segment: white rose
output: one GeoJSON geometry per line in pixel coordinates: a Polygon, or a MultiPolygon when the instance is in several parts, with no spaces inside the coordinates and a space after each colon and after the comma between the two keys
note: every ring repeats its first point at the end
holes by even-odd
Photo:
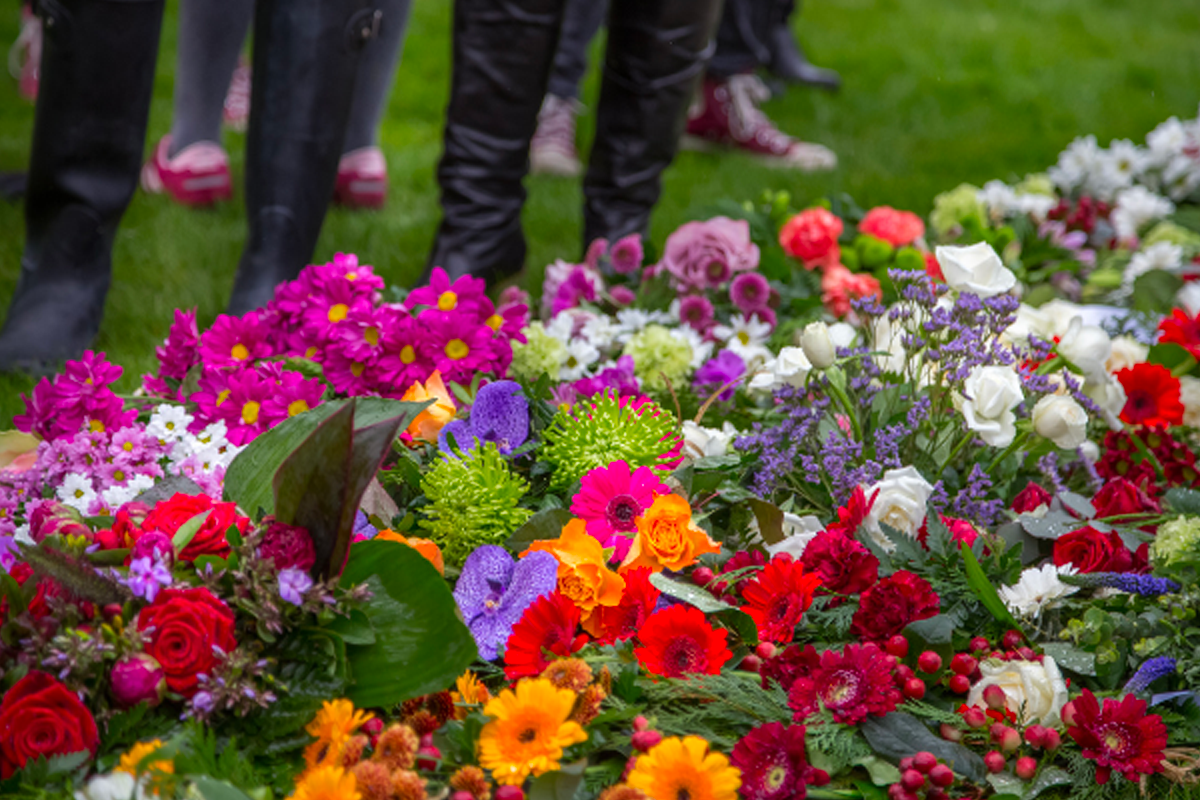
{"type": "Polygon", "coordinates": [[[1200,312],[1200,283],[1193,281],[1185,282],[1182,288],[1178,291],[1175,299],[1175,303],[1185,309],[1189,315],[1194,316],[1200,312]]]}
{"type": "Polygon", "coordinates": [[[1025,725],[1037,723],[1046,726],[1057,726],[1061,720],[1061,711],[1068,698],[1068,690],[1055,661],[1049,656],[1044,656],[1041,663],[1034,661],[1002,661],[990,658],[978,664],[982,678],[972,686],[966,701],[968,706],[983,706],[983,692],[988,686],[997,685],[1004,691],[1006,698],[1006,707],[1020,718],[1025,725]]]}
{"type": "Polygon", "coordinates": [[[935,255],[948,285],[957,291],[973,293],[984,298],[1006,293],[1016,285],[1015,275],[1005,266],[993,248],[986,241],[965,247],[951,246],[940,246],[936,248],[935,255]]]}
{"type": "Polygon", "coordinates": [[[925,518],[926,505],[934,487],[913,467],[887,470],[882,479],[864,490],[868,499],[877,492],[873,506],[864,523],[873,540],[889,553],[895,546],[882,530],[882,525],[887,525],[911,537],[915,538],[925,518]]]}
{"type": "Polygon", "coordinates": [[[1083,387],[1084,394],[1099,406],[1104,417],[1106,424],[1113,430],[1120,430],[1124,426],[1119,416],[1127,401],[1127,397],[1124,388],[1116,379],[1106,376],[1102,381],[1086,382],[1083,387]]]}
{"type": "Polygon", "coordinates": [[[992,365],[974,368],[963,383],[966,397],[960,408],[969,429],[975,431],[987,444],[998,447],[1005,447],[1012,443],[1015,435],[1015,415],[1012,410],[1023,401],[1023,394],[1019,375],[1012,367],[992,365]]]}
{"type": "Polygon", "coordinates": [[[733,438],[738,435],[738,431],[730,422],[725,422],[722,429],[716,429],[704,427],[690,420],[682,422],[682,432],[684,439],[683,455],[686,462],[690,462],[703,457],[712,457],[725,455],[733,438]]]}
{"type": "Polygon", "coordinates": [[[836,322],[829,326],[829,334],[835,348],[849,348],[855,343],[858,334],[854,326],[844,322],[836,322]]]}
{"type": "Polygon", "coordinates": [[[1057,346],[1058,352],[1074,365],[1090,381],[1102,380],[1107,375],[1106,364],[1112,352],[1112,341],[1103,328],[1095,325],[1084,325],[1082,317],[1073,317],[1057,346]]]}
{"type": "Polygon", "coordinates": [[[747,387],[753,391],[768,392],[786,385],[800,389],[805,383],[812,366],[801,347],[788,346],[781,349],[777,357],[765,362],[753,376],[747,387]]]}
{"type": "Polygon", "coordinates": [[[1001,338],[1007,343],[1026,345],[1031,334],[1041,339],[1048,340],[1052,338],[1051,330],[1053,323],[1049,316],[1040,309],[1023,303],[1018,306],[1014,321],[1004,332],[1001,338]]]}
{"type": "Polygon", "coordinates": [[[786,553],[799,560],[802,556],[809,542],[824,528],[817,516],[806,515],[802,517],[785,511],[782,527],[785,538],[778,543],[764,545],[771,558],[781,553],[786,553]]]}
{"type": "Polygon", "coordinates": [[[77,790],[75,794],[75,800],[131,800],[137,787],[134,777],[128,773],[122,772],[114,772],[104,775],[97,775],[91,778],[82,790],[77,790]]]}
{"type": "Polygon", "coordinates": [[[824,322],[819,321],[808,324],[803,330],[800,343],[805,355],[813,367],[820,369],[825,369],[834,364],[836,357],[835,347],[830,335],[828,327],[824,322]]]}
{"type": "Polygon", "coordinates": [[[1106,371],[1111,374],[1146,361],[1149,354],[1149,348],[1128,335],[1122,335],[1111,340],[1112,347],[1110,355],[1105,364],[1106,371]]]}
{"type": "Polygon", "coordinates": [[[904,374],[908,356],[902,342],[903,330],[897,325],[892,323],[885,313],[873,322],[872,339],[873,343],[872,349],[878,352],[887,353],[888,355],[875,356],[875,362],[879,369],[885,372],[897,374],[904,374]]]}
{"type": "Polygon", "coordinates": [[[1036,432],[1041,436],[1052,441],[1057,447],[1070,450],[1080,447],[1087,439],[1086,431],[1088,416],[1084,408],[1069,395],[1046,395],[1039,400],[1032,409],[1031,416],[1036,432]]]}
{"type": "Polygon", "coordinates": [[[1185,375],[1180,377],[1181,387],[1181,401],[1184,406],[1183,424],[1190,427],[1200,427],[1200,379],[1185,375]]]}

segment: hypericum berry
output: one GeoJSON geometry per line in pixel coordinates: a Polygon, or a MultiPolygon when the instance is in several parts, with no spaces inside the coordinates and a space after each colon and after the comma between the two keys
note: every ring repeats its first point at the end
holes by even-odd
{"type": "Polygon", "coordinates": [[[1029,756],[1024,756],[1016,760],[1014,771],[1017,776],[1023,780],[1029,780],[1033,778],[1037,771],[1038,765],[1037,760],[1029,756]]]}
{"type": "Polygon", "coordinates": [[[637,715],[633,721],[633,727],[635,731],[643,731],[649,729],[650,724],[647,718],[642,715],[637,715]]]}
{"type": "Polygon", "coordinates": [[[919,670],[928,674],[933,674],[940,670],[942,665],[942,659],[940,655],[933,651],[927,651],[921,653],[917,661],[917,665],[919,670]]]}
{"type": "Polygon", "coordinates": [[[977,706],[970,706],[963,711],[962,715],[965,723],[972,728],[982,728],[987,724],[988,718],[985,712],[977,706]]]}
{"type": "Polygon", "coordinates": [[[752,653],[745,656],[739,665],[739,669],[756,674],[760,671],[762,664],[762,660],[756,655],[752,653]]]}
{"type": "Polygon", "coordinates": [[[963,734],[962,730],[955,726],[947,723],[942,723],[939,728],[939,733],[942,738],[948,741],[955,742],[959,742],[963,738],[963,734]]]}
{"type": "Polygon", "coordinates": [[[953,784],[955,780],[953,770],[948,766],[944,764],[937,764],[929,771],[929,780],[935,787],[944,788],[953,784]]]}
{"type": "Polygon", "coordinates": [[[953,656],[951,661],[950,668],[956,674],[969,676],[974,672],[978,665],[978,660],[966,653],[960,653],[953,656]]]}
{"type": "Polygon", "coordinates": [[[715,583],[708,587],[713,594],[722,595],[726,592],[729,587],[728,582],[722,580],[715,583]]]}
{"type": "Polygon", "coordinates": [[[916,676],[915,673],[911,668],[904,664],[898,664],[894,669],[893,673],[901,686],[906,681],[916,676]]]}
{"type": "Polygon", "coordinates": [[[996,774],[1002,772],[1005,768],[1007,763],[1005,757],[1000,752],[992,750],[988,752],[983,758],[985,766],[989,773],[996,774]]]}
{"type": "Polygon", "coordinates": [[[373,737],[381,733],[384,727],[383,721],[377,717],[373,717],[363,724],[362,729],[363,733],[369,736],[373,737]]]}
{"type": "Polygon", "coordinates": [[[433,746],[421,746],[418,750],[416,764],[419,769],[427,771],[432,771],[436,769],[442,755],[439,749],[433,746]]]}
{"type": "Polygon", "coordinates": [[[475,796],[469,792],[459,790],[450,795],[450,800],[475,800],[475,796]]]}
{"type": "Polygon", "coordinates": [[[1056,750],[1060,747],[1062,742],[1060,732],[1052,728],[1047,728],[1043,736],[1043,748],[1050,751],[1056,750]]]}
{"type": "Polygon", "coordinates": [[[1063,707],[1060,713],[1061,718],[1064,724],[1068,726],[1074,726],[1076,714],[1076,709],[1073,701],[1068,701],[1063,707]]]}
{"type": "Polygon", "coordinates": [[[756,647],[755,652],[761,659],[768,659],[774,657],[776,654],[778,649],[774,643],[770,642],[762,642],[756,647]]]}
{"type": "Polygon", "coordinates": [[[915,791],[923,787],[926,779],[924,774],[914,769],[910,769],[902,772],[901,784],[910,791],[915,791]]]}
{"type": "Polygon", "coordinates": [[[896,783],[889,786],[887,793],[889,800],[920,800],[918,795],[904,788],[901,783],[896,783]]]}
{"type": "Polygon", "coordinates": [[[1000,711],[1006,708],[1007,702],[1007,697],[1003,689],[999,685],[993,684],[985,687],[982,693],[982,698],[986,706],[990,709],[996,711],[1000,711]]]}
{"type": "Polygon", "coordinates": [[[906,681],[903,688],[903,692],[906,697],[910,699],[922,699],[926,692],[926,685],[924,681],[915,677],[906,681]]]}
{"type": "Polygon", "coordinates": [[[970,691],[971,686],[970,679],[964,675],[953,675],[948,682],[948,688],[953,692],[957,694],[965,694],[970,691]]]}
{"type": "Polygon", "coordinates": [[[904,636],[897,634],[888,639],[884,647],[887,653],[898,658],[903,658],[907,656],[909,648],[908,640],[904,636]]]}
{"type": "Polygon", "coordinates": [[[1012,650],[1020,646],[1023,640],[1021,633],[1015,630],[1009,630],[1003,635],[1001,642],[1003,649],[1012,650]]]}
{"type": "Polygon", "coordinates": [[[925,795],[925,800],[950,800],[950,797],[947,792],[939,788],[930,788],[925,795]]]}
{"type": "Polygon", "coordinates": [[[1038,657],[1036,653],[1030,647],[1025,646],[1017,649],[1016,651],[1018,656],[1022,659],[1028,661],[1036,661],[1038,657]]]}
{"type": "Polygon", "coordinates": [[[525,794],[523,790],[518,786],[504,785],[497,788],[493,796],[496,800],[524,800],[525,794]]]}
{"type": "Polygon", "coordinates": [[[1026,728],[1024,732],[1024,736],[1026,743],[1033,747],[1039,748],[1043,746],[1045,734],[1047,729],[1040,725],[1034,724],[1026,728]]]}
{"type": "Polygon", "coordinates": [[[993,743],[999,746],[1002,751],[1006,753],[1012,753],[1019,749],[1021,742],[1020,734],[1013,728],[1002,723],[994,723],[989,730],[990,738],[993,743]]]}
{"type": "Polygon", "coordinates": [[[715,576],[714,572],[710,567],[700,566],[693,570],[691,576],[693,582],[697,585],[704,587],[708,586],[712,581],[715,576]]]}
{"type": "Polygon", "coordinates": [[[929,773],[938,763],[936,755],[927,751],[921,751],[913,755],[913,768],[923,773],[929,773]]]}
{"type": "Polygon", "coordinates": [[[663,737],[661,732],[654,730],[642,730],[634,733],[631,739],[631,743],[634,749],[640,752],[646,752],[653,747],[657,745],[662,741],[663,737]]]}
{"type": "Polygon", "coordinates": [[[913,768],[913,758],[910,756],[900,759],[898,767],[903,774],[903,772],[913,768]]]}
{"type": "Polygon", "coordinates": [[[987,651],[991,646],[990,642],[986,637],[979,636],[971,639],[969,646],[971,651],[977,653],[981,653],[987,651]]]}

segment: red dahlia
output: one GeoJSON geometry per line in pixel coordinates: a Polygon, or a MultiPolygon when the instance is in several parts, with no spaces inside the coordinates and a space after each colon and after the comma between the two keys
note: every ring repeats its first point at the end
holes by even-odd
{"type": "Polygon", "coordinates": [[[635,649],[635,655],[642,666],[652,673],[667,677],[680,677],[690,674],[719,674],[722,665],[731,658],[731,653],[726,645],[727,631],[715,629],[700,610],[692,606],[674,605],[651,615],[637,635],[642,646],[635,649]]]}
{"type": "Polygon", "coordinates": [[[661,593],[649,580],[652,570],[648,567],[641,567],[622,572],[625,582],[625,589],[617,606],[597,606],[593,613],[585,623],[585,629],[599,640],[599,644],[610,644],[627,639],[636,634],[653,612],[661,593]]]}
{"type": "Polygon", "coordinates": [[[878,581],[878,558],[865,546],[845,533],[831,528],[817,534],[806,547],[801,560],[805,569],[817,574],[821,580],[821,590],[842,595],[860,594],[878,581]]]}
{"type": "Polygon", "coordinates": [[[861,595],[859,608],[854,614],[850,633],[864,641],[881,642],[900,633],[912,622],[935,616],[940,611],[940,599],[926,580],[909,571],[899,571],[881,580],[861,595]]]}
{"type": "Polygon", "coordinates": [[[819,575],[806,572],[802,563],[795,561],[786,553],[773,558],[753,581],[743,587],[742,594],[747,604],[741,609],[757,623],[759,640],[783,643],[791,641],[796,626],[804,613],[812,604],[814,593],[821,584],[819,575]]]}
{"type": "Polygon", "coordinates": [[[742,782],[739,795],[746,800],[784,800],[791,797],[800,800],[806,797],[807,785],[823,786],[830,779],[825,772],[813,767],[807,762],[805,739],[806,728],[802,725],[785,725],[774,721],[753,729],[734,746],[730,759],[731,764],[740,770],[742,782]]]}
{"type": "Polygon", "coordinates": [[[582,648],[587,640],[586,634],[576,635],[580,619],[580,609],[568,598],[557,592],[541,597],[527,608],[507,641],[504,654],[506,677],[511,680],[521,677],[540,675],[550,663],[544,651],[558,657],[566,657],[582,648]]]}
{"type": "Polygon", "coordinates": [[[819,666],[808,676],[797,678],[789,692],[789,707],[793,709],[795,721],[802,722],[823,706],[829,710],[837,722],[855,726],[868,716],[881,716],[893,711],[902,699],[891,672],[897,660],[873,644],[847,644],[841,653],[831,650],[822,653],[819,666]]]}
{"type": "Polygon", "coordinates": [[[1096,780],[1098,784],[1106,783],[1113,769],[1131,781],[1137,781],[1139,775],[1163,771],[1163,752],[1167,742],[1167,729],[1159,715],[1146,715],[1147,702],[1129,694],[1122,701],[1106,697],[1102,707],[1090,690],[1084,689],[1082,694],[1071,703],[1073,714],[1064,709],[1064,718],[1071,717],[1067,732],[1081,748],[1083,756],[1097,761],[1096,780]]]}
{"type": "Polygon", "coordinates": [[[1126,423],[1148,427],[1163,427],[1182,424],[1184,408],[1181,401],[1181,383],[1166,367],[1156,364],[1140,363],[1117,372],[1116,376],[1124,389],[1127,401],[1119,417],[1126,423]]]}
{"type": "Polygon", "coordinates": [[[1195,358],[1200,359],[1200,315],[1194,318],[1188,316],[1186,312],[1180,309],[1174,309],[1171,315],[1161,320],[1159,324],[1160,337],[1158,343],[1174,343],[1183,347],[1195,358]]]}

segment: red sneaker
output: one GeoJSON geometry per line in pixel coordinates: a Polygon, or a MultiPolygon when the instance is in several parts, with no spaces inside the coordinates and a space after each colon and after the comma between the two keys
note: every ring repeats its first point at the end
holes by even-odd
{"type": "Polygon", "coordinates": [[[247,125],[250,111],[251,89],[251,68],[246,58],[242,56],[232,76],[223,105],[223,122],[226,127],[237,132],[245,132],[247,125]]]}
{"type": "Polygon", "coordinates": [[[775,166],[810,171],[834,169],[837,163],[836,155],[824,146],[797,140],[780,131],[758,106],[770,97],[769,91],[755,75],[736,75],[724,82],[705,76],[699,99],[689,111],[686,133],[681,143],[684,148],[696,150],[711,150],[718,146],[734,148],[775,166]]]}
{"type": "Polygon", "coordinates": [[[387,165],[381,150],[373,145],[354,150],[343,155],[339,163],[338,172],[334,195],[334,202],[350,208],[380,208],[385,204],[387,189],[387,165]]]}
{"type": "Polygon", "coordinates": [[[226,152],[214,142],[203,141],[195,143],[183,149],[172,158],[168,156],[171,138],[168,134],[160,140],[151,159],[144,165],[141,176],[142,187],[148,192],[154,194],[167,193],[174,201],[187,206],[206,206],[232,198],[232,182],[226,152]]]}
{"type": "Polygon", "coordinates": [[[39,68],[43,38],[42,21],[32,11],[29,5],[23,5],[21,13],[21,26],[20,33],[9,51],[8,62],[10,74],[17,79],[19,94],[26,99],[32,101],[36,100],[39,80],[39,68]]]}

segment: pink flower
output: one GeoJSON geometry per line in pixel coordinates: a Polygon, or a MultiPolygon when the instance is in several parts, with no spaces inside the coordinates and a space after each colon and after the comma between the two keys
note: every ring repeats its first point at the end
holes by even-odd
{"type": "Polygon", "coordinates": [[[680,320],[698,332],[704,333],[711,327],[714,321],[714,307],[707,297],[702,295],[686,295],[680,299],[679,312],[680,320]]]}
{"type": "Polygon", "coordinates": [[[644,251],[640,234],[635,233],[621,238],[614,243],[609,254],[612,267],[614,271],[620,274],[630,274],[637,271],[640,267],[644,258],[644,251]]]}
{"type": "Polygon", "coordinates": [[[735,277],[730,286],[730,298],[734,305],[745,314],[755,309],[765,307],[770,297],[770,286],[767,280],[760,272],[746,272],[735,277]]]}
{"type": "Polygon", "coordinates": [[[412,290],[405,300],[405,307],[411,310],[421,306],[427,306],[443,312],[456,312],[474,317],[478,321],[486,320],[493,312],[493,305],[486,295],[486,281],[465,274],[452,282],[442,267],[435,267],[432,272],[429,285],[412,290]]]}
{"type": "Polygon", "coordinates": [[[489,371],[495,352],[492,341],[494,331],[488,326],[474,321],[467,315],[455,312],[442,312],[425,310],[417,318],[418,326],[425,329],[422,344],[425,356],[442,375],[444,381],[469,384],[475,373],[489,371]]]}
{"type": "Polygon", "coordinates": [[[384,331],[383,342],[383,351],[378,363],[380,389],[392,388],[388,395],[399,396],[415,382],[424,382],[434,370],[433,364],[424,351],[423,342],[425,337],[421,327],[414,318],[406,314],[396,318],[384,331]]]}
{"type": "Polygon", "coordinates": [[[333,335],[334,328],[349,316],[351,310],[374,305],[373,294],[367,295],[356,286],[355,282],[343,278],[326,282],[319,291],[308,299],[302,315],[302,331],[305,338],[315,346],[320,347],[333,335]]]}
{"type": "Polygon", "coordinates": [[[555,316],[564,311],[578,306],[583,302],[595,302],[597,290],[596,283],[586,267],[578,266],[571,271],[567,277],[559,286],[555,294],[551,308],[551,317],[555,316]]]}
{"type": "Polygon", "coordinates": [[[780,245],[790,255],[800,260],[807,269],[837,265],[840,258],[840,248],[837,241],[844,228],[842,220],[824,208],[814,207],[805,210],[789,219],[780,230],[779,237],[780,245]]]}
{"type": "Polygon", "coordinates": [[[593,270],[599,269],[599,262],[608,252],[608,241],[604,239],[595,239],[590,243],[585,254],[584,262],[586,266],[593,270]]]}
{"type": "Polygon", "coordinates": [[[632,305],[636,299],[636,295],[634,291],[626,286],[617,285],[612,287],[609,292],[610,299],[617,305],[624,307],[632,305]]]}
{"type": "Polygon", "coordinates": [[[27,413],[14,417],[14,426],[19,430],[35,433],[47,440],[73,436],[85,423],[92,431],[109,431],[128,426],[136,419],[136,410],[125,410],[123,401],[112,392],[108,386],[122,375],[122,368],[107,361],[105,354],[86,351],[80,360],[66,362],[63,372],[52,381],[44,378],[35,386],[32,397],[23,396],[27,413]]]}
{"type": "Polygon", "coordinates": [[[247,365],[258,359],[268,357],[273,354],[268,338],[268,328],[261,324],[258,312],[252,311],[240,318],[222,314],[218,316],[212,327],[200,335],[199,350],[201,359],[207,367],[238,367],[247,365]]]}
{"type": "Polygon", "coordinates": [[[839,318],[846,316],[852,309],[851,300],[869,296],[881,297],[882,293],[879,281],[870,275],[853,273],[844,266],[837,264],[826,269],[822,276],[822,301],[829,312],[839,318]]]}
{"type": "Polygon", "coordinates": [[[174,320],[162,345],[156,348],[155,353],[160,365],[157,376],[162,379],[169,379],[181,381],[185,378],[188,371],[198,360],[199,354],[200,337],[196,321],[196,310],[186,311],[175,309],[174,320]]]}
{"type": "Polygon", "coordinates": [[[197,431],[218,420],[223,421],[227,428],[226,438],[234,445],[245,445],[268,427],[262,413],[262,406],[271,396],[274,390],[273,382],[264,377],[258,370],[251,368],[229,371],[208,368],[198,380],[199,388],[188,400],[197,404],[197,414],[191,428],[197,431]]]}
{"type": "Polygon", "coordinates": [[[716,217],[710,220],[686,223],[667,237],[660,265],[671,274],[677,286],[681,288],[702,290],[721,286],[738,273],[756,269],[760,258],[759,248],[751,242],[749,224],[746,220],[733,220],[726,217],[716,217]]]}
{"type": "Polygon", "coordinates": [[[629,463],[617,460],[606,467],[593,469],[582,477],[580,489],[572,499],[571,512],[585,521],[587,532],[599,541],[603,547],[615,547],[613,560],[620,561],[624,559],[632,542],[632,536],[637,530],[636,519],[652,505],[655,496],[669,493],[669,489],[649,467],[643,466],[631,471],[629,463]]]}
{"type": "Polygon", "coordinates": [[[889,206],[879,206],[870,210],[858,225],[858,231],[885,241],[896,247],[908,245],[924,234],[925,226],[920,217],[911,212],[897,210],[889,206]]]}
{"type": "Polygon", "coordinates": [[[280,422],[317,406],[322,402],[326,388],[318,378],[307,378],[299,372],[287,370],[274,383],[273,391],[262,404],[260,412],[268,427],[273,427],[280,422]]]}

